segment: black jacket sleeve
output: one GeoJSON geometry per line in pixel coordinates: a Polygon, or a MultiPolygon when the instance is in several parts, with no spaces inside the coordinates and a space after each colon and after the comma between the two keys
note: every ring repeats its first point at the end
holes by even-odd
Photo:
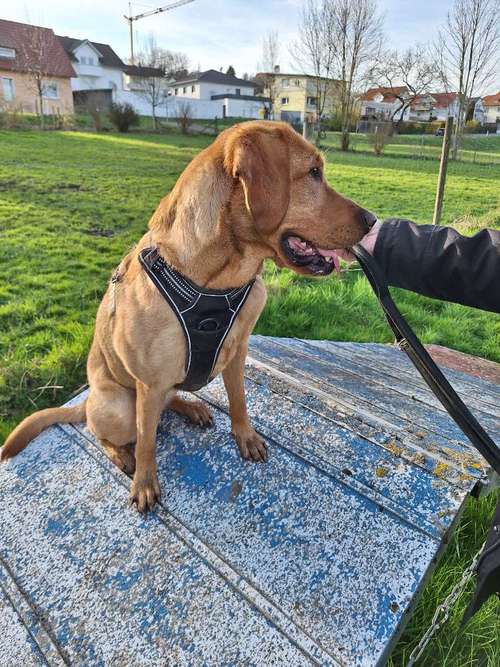
{"type": "Polygon", "coordinates": [[[458,303],[500,313],[500,231],[484,229],[471,237],[464,237],[452,228],[429,225],[418,225],[405,219],[389,219],[382,224],[378,234],[374,250],[374,257],[383,271],[389,285],[406,289],[434,298],[458,303]]]}

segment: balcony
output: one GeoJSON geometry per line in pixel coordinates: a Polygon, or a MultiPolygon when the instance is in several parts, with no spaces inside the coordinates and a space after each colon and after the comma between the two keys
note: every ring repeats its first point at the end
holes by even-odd
{"type": "Polygon", "coordinates": [[[103,68],[99,65],[91,65],[78,63],[74,63],[74,68],[78,76],[93,77],[97,78],[103,76],[103,68]]]}

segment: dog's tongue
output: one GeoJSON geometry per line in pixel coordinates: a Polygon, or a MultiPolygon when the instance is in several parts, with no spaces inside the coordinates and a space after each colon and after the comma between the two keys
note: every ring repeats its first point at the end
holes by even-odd
{"type": "Polygon", "coordinates": [[[329,250],[327,249],[317,248],[317,251],[324,257],[331,257],[333,260],[334,265],[336,273],[340,273],[340,264],[338,255],[336,250],[329,250]]]}

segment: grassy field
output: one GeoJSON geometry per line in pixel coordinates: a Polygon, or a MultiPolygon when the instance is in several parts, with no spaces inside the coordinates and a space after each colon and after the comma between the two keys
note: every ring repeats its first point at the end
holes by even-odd
{"type": "MultiPolygon", "coordinates": [[[[173,135],[124,135],[69,132],[51,133],[3,131],[0,140],[0,443],[16,421],[34,409],[61,403],[85,381],[85,361],[92,335],[95,312],[113,267],[145,229],[149,217],[161,196],[171,188],[181,170],[210,138],[173,135]]],[[[339,278],[316,281],[268,266],[265,273],[270,294],[268,305],[257,326],[258,333],[342,340],[391,342],[392,338],[366,281],[353,266],[339,278]]],[[[328,180],[334,187],[382,216],[408,217],[423,224],[432,220],[440,138],[425,137],[426,160],[418,156],[420,137],[398,137],[382,158],[373,156],[364,137],[353,137],[354,150],[346,154],[336,151],[337,137],[332,133],[325,141],[328,180]]],[[[465,146],[464,160],[450,166],[444,210],[443,224],[454,224],[468,233],[482,226],[500,228],[500,137],[471,137],[474,147],[465,146]]],[[[500,316],[439,302],[395,290],[399,306],[425,342],[439,343],[500,362],[500,316]]],[[[437,570],[395,652],[392,664],[403,665],[414,643],[431,620],[433,609],[453,584],[482,541],[493,509],[494,498],[470,504],[442,565],[437,570]]],[[[429,648],[421,664],[453,667],[500,664],[500,625],[497,602],[492,600],[464,631],[457,633],[465,601],[458,605],[449,627],[429,648]]]]}

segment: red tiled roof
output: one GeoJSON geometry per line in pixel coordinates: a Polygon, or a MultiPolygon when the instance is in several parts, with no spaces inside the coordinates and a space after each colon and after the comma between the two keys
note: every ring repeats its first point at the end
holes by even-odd
{"type": "Polygon", "coordinates": [[[0,47],[7,47],[15,50],[15,58],[0,58],[0,70],[29,71],[29,63],[38,64],[45,75],[63,77],[67,78],[76,76],[65,50],[57,39],[51,29],[0,19],[0,47]]]}
{"type": "Polygon", "coordinates": [[[491,95],[486,96],[482,98],[483,104],[485,106],[499,106],[500,104],[500,90],[498,93],[491,95]]]}
{"type": "Polygon", "coordinates": [[[435,104],[433,106],[436,108],[446,108],[450,105],[456,100],[457,94],[456,92],[452,92],[448,93],[430,93],[431,97],[435,100],[435,104]]]}
{"type": "Polygon", "coordinates": [[[362,101],[373,101],[375,97],[380,93],[383,97],[383,102],[387,102],[389,103],[394,101],[397,99],[396,95],[401,95],[407,92],[407,88],[404,86],[397,86],[393,87],[384,87],[372,88],[366,91],[361,98],[362,101]]]}

